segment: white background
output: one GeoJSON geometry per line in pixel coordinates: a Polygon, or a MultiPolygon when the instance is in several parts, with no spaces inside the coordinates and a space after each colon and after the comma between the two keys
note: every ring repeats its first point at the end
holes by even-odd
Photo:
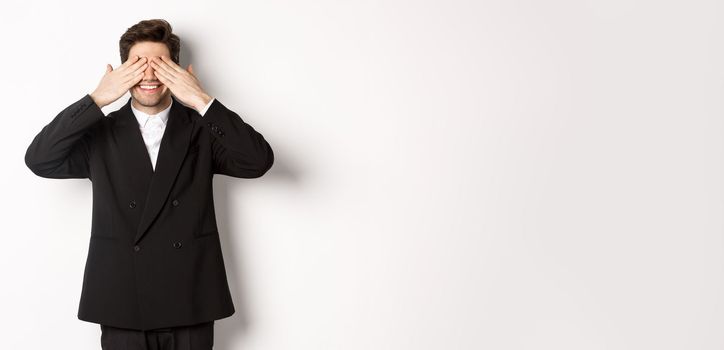
{"type": "MultiPolygon", "coordinates": [[[[118,39],[127,28],[143,19],[166,18],[182,40],[182,66],[192,63],[205,89],[262,133],[275,150],[275,166],[258,180],[215,177],[215,197],[225,259],[237,313],[216,323],[215,349],[281,350],[576,349],[724,349],[724,203],[723,180],[724,6],[720,1],[588,0],[520,1],[267,1],[229,1],[5,2],[0,17],[3,125],[0,137],[2,238],[0,305],[0,349],[100,349],[100,327],[76,318],[91,220],[91,189],[89,180],[52,180],[35,177],[22,161],[31,139],[63,108],[94,90],[108,63],[119,66],[118,39]]],[[[128,99],[127,95],[103,111],[114,111],[128,99]]]]}

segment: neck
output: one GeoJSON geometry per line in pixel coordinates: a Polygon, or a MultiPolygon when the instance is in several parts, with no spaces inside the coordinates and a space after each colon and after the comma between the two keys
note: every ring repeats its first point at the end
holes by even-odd
{"type": "Polygon", "coordinates": [[[157,114],[167,108],[171,104],[172,100],[171,95],[169,95],[160,102],[154,106],[146,106],[139,104],[135,98],[132,98],[132,106],[136,109],[146,114],[153,115],[157,114]]]}

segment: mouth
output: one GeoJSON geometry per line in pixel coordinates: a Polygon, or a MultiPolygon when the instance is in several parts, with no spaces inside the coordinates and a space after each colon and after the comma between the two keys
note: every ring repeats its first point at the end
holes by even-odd
{"type": "Polygon", "coordinates": [[[158,92],[162,89],[163,85],[161,84],[140,84],[136,86],[137,91],[138,91],[143,94],[154,94],[158,92]]]}

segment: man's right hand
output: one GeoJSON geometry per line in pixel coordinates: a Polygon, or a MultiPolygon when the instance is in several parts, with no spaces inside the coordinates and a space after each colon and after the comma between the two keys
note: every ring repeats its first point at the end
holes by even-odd
{"type": "Polygon", "coordinates": [[[142,80],[144,75],[144,71],[147,67],[146,58],[136,56],[128,58],[121,66],[114,70],[110,64],[107,64],[106,72],[95,91],[89,95],[97,105],[101,108],[115,101],[126,93],[130,89],[142,80]]]}

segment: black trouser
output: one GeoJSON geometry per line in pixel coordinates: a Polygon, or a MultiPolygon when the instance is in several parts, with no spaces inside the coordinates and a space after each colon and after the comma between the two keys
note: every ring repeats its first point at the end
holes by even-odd
{"type": "Polygon", "coordinates": [[[213,346],[213,341],[214,321],[194,325],[156,329],[144,331],[114,327],[105,325],[101,325],[101,346],[103,350],[211,350],[213,346]]]}

